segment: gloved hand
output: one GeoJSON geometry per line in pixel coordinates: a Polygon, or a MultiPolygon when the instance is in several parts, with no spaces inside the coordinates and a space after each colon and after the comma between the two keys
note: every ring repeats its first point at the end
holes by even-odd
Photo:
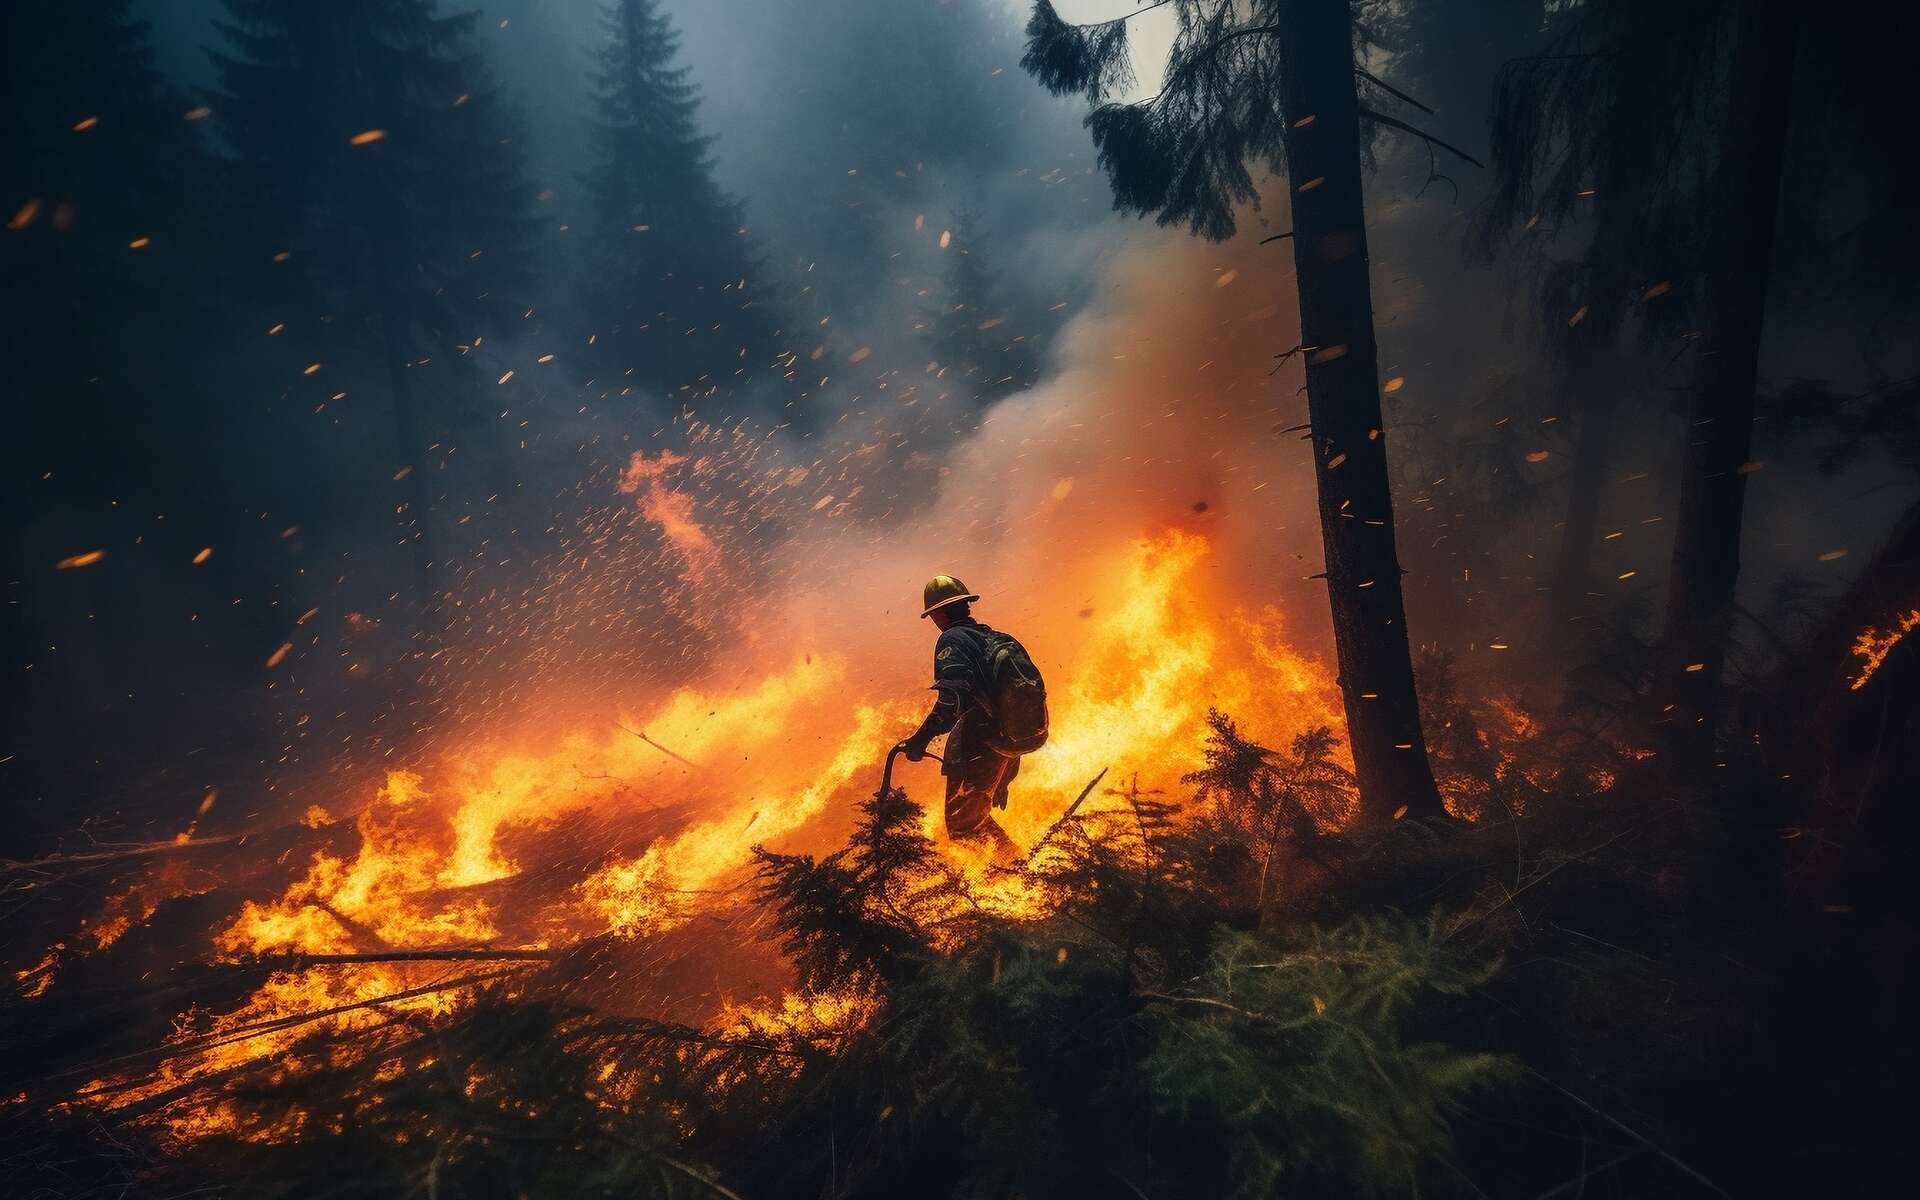
{"type": "Polygon", "coordinates": [[[927,741],[920,739],[911,738],[899,744],[898,749],[902,751],[910,762],[918,763],[925,758],[927,750],[927,741]]]}

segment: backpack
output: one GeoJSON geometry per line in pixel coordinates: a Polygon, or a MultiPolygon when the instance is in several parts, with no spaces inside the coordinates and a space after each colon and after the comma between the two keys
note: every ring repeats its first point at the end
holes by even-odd
{"type": "Polygon", "coordinates": [[[1025,648],[1012,636],[991,630],[986,640],[989,664],[987,705],[997,727],[986,739],[994,750],[1010,756],[1026,755],[1041,748],[1049,736],[1049,717],[1044,680],[1025,648]]]}

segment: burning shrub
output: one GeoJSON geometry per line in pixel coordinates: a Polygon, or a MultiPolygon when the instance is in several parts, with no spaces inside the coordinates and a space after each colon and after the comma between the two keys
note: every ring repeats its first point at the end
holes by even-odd
{"type": "Polygon", "coordinates": [[[1300,857],[1311,858],[1315,843],[1352,816],[1356,806],[1353,774],[1334,757],[1338,742],[1329,726],[1317,726],[1295,737],[1285,757],[1244,737],[1231,716],[1209,709],[1205,769],[1184,775],[1183,780],[1196,786],[1196,798],[1212,807],[1202,820],[1247,845],[1258,868],[1255,909],[1264,912],[1285,842],[1300,857]]]}
{"type": "Polygon", "coordinates": [[[955,894],[953,880],[939,877],[933,843],[921,832],[923,811],[898,788],[876,794],[862,805],[864,817],[848,846],[818,860],[806,855],[785,855],[758,848],[760,899],[771,906],[783,946],[803,987],[823,990],[895,978],[934,953],[929,926],[940,923],[955,894]]]}
{"type": "MultiPolygon", "coordinates": [[[[258,1195],[340,1194],[773,1196],[798,1194],[1064,1197],[1130,1191],[1158,1198],[1453,1191],[1455,1137],[1484,1138],[1483,1123],[1458,1127],[1466,1106],[1524,1109],[1534,1094],[1500,1014],[1529,1005],[1570,1023],[1591,1007],[1564,997],[1617,996],[1611,962],[1586,956],[1577,993],[1537,964],[1571,959],[1542,933],[1573,912],[1584,930],[1638,943],[1629,929],[1594,925],[1591,908],[1624,920],[1650,906],[1602,858],[1621,808],[1543,797],[1509,822],[1397,822],[1384,830],[1342,831],[1352,789],[1331,732],[1312,728],[1278,751],[1251,740],[1231,717],[1215,710],[1187,806],[1133,775],[1093,797],[1103,771],[1018,860],[993,862],[928,838],[923,810],[896,788],[866,798],[846,844],[819,857],[756,848],[756,893],[718,922],[775,942],[792,976],[780,999],[716,1000],[693,1025],[611,1011],[673,975],[673,937],[705,941],[690,925],[595,938],[466,978],[431,1009],[367,1000],[348,1019],[275,1027],[279,1050],[188,1081],[152,1101],[185,1106],[203,1125],[137,1173],[185,1189],[208,1177],[244,1179],[258,1195]]],[[[1564,1127],[1532,1140],[1527,1162],[1496,1168],[1531,1185],[1561,1166],[1564,1127]]],[[[1485,790],[1533,751],[1531,727],[1478,760],[1485,790]]],[[[1614,1025],[1659,1019],[1635,1008],[1614,1025]]]]}

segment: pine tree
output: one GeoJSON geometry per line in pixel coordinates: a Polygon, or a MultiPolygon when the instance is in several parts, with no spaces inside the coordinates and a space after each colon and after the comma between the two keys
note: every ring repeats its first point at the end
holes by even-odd
{"type": "Polygon", "coordinates": [[[1017,331],[997,284],[983,246],[979,215],[967,207],[955,215],[944,287],[926,322],[932,359],[945,368],[943,379],[983,407],[1009,394],[1031,387],[1039,374],[1033,349],[1017,331]]]}
{"type": "Polygon", "coordinates": [[[1669,678],[1678,701],[1675,719],[1676,746],[1693,765],[1705,765],[1714,755],[1721,684],[1739,571],[1746,477],[1749,471],[1761,351],[1802,11],[1788,0],[1750,0],[1734,13],[1729,85],[1718,138],[1712,192],[1718,199],[1704,254],[1704,315],[1689,393],[1682,474],[1664,635],[1670,651],[1669,678]]]}
{"type": "Polygon", "coordinates": [[[425,363],[455,363],[482,338],[509,330],[525,311],[534,275],[528,189],[503,99],[470,45],[474,14],[442,16],[435,0],[344,0],[317,6],[296,0],[223,0],[228,18],[218,26],[229,49],[213,54],[219,83],[211,101],[232,155],[228,173],[234,245],[260,290],[325,367],[326,354],[369,354],[385,372],[396,470],[405,487],[404,521],[424,598],[435,594],[428,465],[420,460],[458,414],[436,410],[416,384],[425,363]]]}
{"type": "Polygon", "coordinates": [[[1616,430],[1631,402],[1618,344],[1631,324],[1646,338],[1667,339],[1683,330],[1688,289],[1670,290],[1692,274],[1699,164],[1712,97],[1710,53],[1719,0],[1683,0],[1679,3],[1632,2],[1581,6],[1553,13],[1546,52],[1515,59],[1498,73],[1492,121],[1494,192],[1481,212],[1481,248],[1514,249],[1543,262],[1535,297],[1546,342],[1563,376],[1575,435],[1566,516],[1550,577],[1550,621],[1556,633],[1586,614],[1591,556],[1599,540],[1598,516],[1613,462],[1616,430]],[[1555,250],[1566,239],[1574,242],[1571,254],[1555,250]]]}
{"type": "MultiPolygon", "coordinates": [[[[1102,103],[1087,119],[1119,207],[1220,240],[1235,232],[1235,206],[1258,201],[1251,166],[1287,172],[1292,185],[1293,241],[1302,320],[1299,353],[1303,358],[1330,601],[1345,709],[1365,819],[1375,822],[1445,813],[1426,758],[1414,683],[1395,539],[1373,326],[1361,176],[1360,123],[1411,131],[1434,145],[1437,139],[1359,101],[1356,78],[1388,91],[1353,62],[1355,28],[1347,0],[1236,3],[1231,0],[1168,0],[1177,10],[1178,30],[1158,96],[1139,104],[1102,103]]],[[[1065,23],[1047,0],[1036,0],[1023,65],[1055,93],[1078,93],[1097,104],[1130,79],[1125,18],[1084,27],[1065,23]]]]}
{"type": "MultiPolygon", "coordinates": [[[[1696,315],[1684,345],[1693,356],[1684,436],[1685,452],[1664,634],[1667,654],[1654,688],[1683,757],[1697,763],[1711,756],[1738,571],[1745,481],[1750,455],[1762,326],[1768,298],[1801,21],[1800,10],[1776,0],[1730,5],[1721,0],[1637,1],[1572,9],[1553,53],[1515,63],[1504,76],[1496,109],[1495,160],[1502,183],[1491,211],[1496,221],[1561,222],[1589,198],[1601,201],[1580,266],[1590,289],[1566,297],[1570,326],[1599,317],[1591,336],[1572,329],[1570,366],[1586,376],[1580,456],[1556,585],[1563,597],[1582,585],[1615,410],[1610,388],[1591,395],[1595,349],[1610,343],[1627,310],[1666,295],[1675,277],[1696,315]]],[[[1685,308],[1662,300],[1668,320],[1685,308]]]]}
{"type": "MultiPolygon", "coordinates": [[[[0,199],[8,229],[0,244],[0,296],[10,360],[29,384],[62,391],[87,378],[108,378],[102,397],[153,386],[149,354],[165,345],[197,300],[190,283],[194,256],[205,249],[206,223],[197,215],[206,162],[189,102],[170,88],[155,69],[146,24],[132,19],[128,0],[75,5],[46,0],[9,4],[3,17],[6,120],[0,123],[0,165],[7,177],[0,199]]],[[[25,415],[55,420],[71,413],[71,394],[60,404],[30,407],[25,415]]],[[[83,419],[88,436],[98,437],[100,420],[92,415],[83,419]]]]}
{"type": "Polygon", "coordinates": [[[952,904],[952,881],[939,878],[933,845],[919,830],[923,811],[898,788],[887,788],[862,802],[862,819],[847,847],[818,859],[755,848],[759,899],[774,911],[773,923],[802,985],[812,989],[840,988],[898,979],[915,973],[933,953],[931,927],[940,909],[952,904]]]}
{"type": "MultiPolygon", "coordinates": [[[[186,676],[219,656],[180,651],[182,627],[159,617],[150,577],[136,575],[141,551],[163,543],[147,522],[158,512],[224,548],[215,524],[232,509],[208,498],[205,464],[221,431],[191,373],[201,368],[208,331],[224,315],[222,295],[207,264],[212,231],[205,212],[209,163],[195,106],[156,71],[149,30],[126,1],[17,0],[0,12],[0,342],[7,429],[0,455],[0,558],[17,587],[0,625],[28,668],[17,673],[8,698],[21,751],[13,765],[18,795],[112,789],[107,767],[182,736],[188,719],[158,712],[146,687],[121,686],[129,668],[187,692],[186,676]],[[25,587],[64,556],[97,548],[107,553],[105,565],[25,587]],[[97,753],[90,740],[103,722],[127,728],[111,755],[97,753]],[[49,661],[38,652],[54,645],[63,651],[49,661]]],[[[61,806],[28,804],[18,813],[21,836],[65,821],[61,806]]],[[[239,561],[223,555],[215,570],[239,561]]]]}
{"type": "Polygon", "coordinates": [[[594,215],[593,259],[585,298],[603,360],[624,379],[659,391],[732,386],[743,367],[750,374],[767,365],[776,349],[766,284],[745,232],[742,207],[714,181],[707,137],[698,130],[699,91],[676,62],[679,38],[655,0],[612,0],[603,11],[604,40],[599,49],[592,164],[585,179],[594,215]]]}
{"type": "Polygon", "coordinates": [[[1210,820],[1233,831],[1248,847],[1260,866],[1254,911],[1262,911],[1277,882],[1275,871],[1283,842],[1291,842],[1296,853],[1311,853],[1311,845],[1348,815],[1353,776],[1332,757],[1337,743],[1330,728],[1321,725],[1295,737],[1285,757],[1244,737],[1232,718],[1211,708],[1207,717],[1210,733],[1204,753],[1207,766],[1182,778],[1195,786],[1197,799],[1211,806],[1210,820]]]}
{"type": "Polygon", "coordinates": [[[208,230],[199,208],[207,161],[189,101],[172,90],[154,67],[147,26],[133,19],[125,0],[85,5],[28,0],[8,5],[0,22],[0,67],[7,118],[0,122],[0,221],[0,342],[19,404],[13,405],[6,501],[22,518],[8,524],[24,536],[38,507],[53,507],[68,485],[70,464],[116,479],[119,498],[143,503],[142,483],[156,473],[153,448],[178,439],[179,415],[154,398],[171,395],[172,378],[189,356],[183,344],[212,290],[200,286],[208,230]]]}

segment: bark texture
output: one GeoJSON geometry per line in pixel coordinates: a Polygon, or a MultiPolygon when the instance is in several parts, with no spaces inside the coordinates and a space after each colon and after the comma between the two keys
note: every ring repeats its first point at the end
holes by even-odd
{"type": "Polygon", "coordinates": [[[1365,821],[1386,822],[1404,807],[1406,816],[1435,816],[1445,812],[1430,769],[1416,698],[1396,548],[1371,303],[1350,11],[1346,0],[1302,0],[1292,8],[1281,38],[1285,57],[1283,110],[1289,126],[1286,141],[1308,402],[1328,586],[1342,693],[1365,821]]]}

